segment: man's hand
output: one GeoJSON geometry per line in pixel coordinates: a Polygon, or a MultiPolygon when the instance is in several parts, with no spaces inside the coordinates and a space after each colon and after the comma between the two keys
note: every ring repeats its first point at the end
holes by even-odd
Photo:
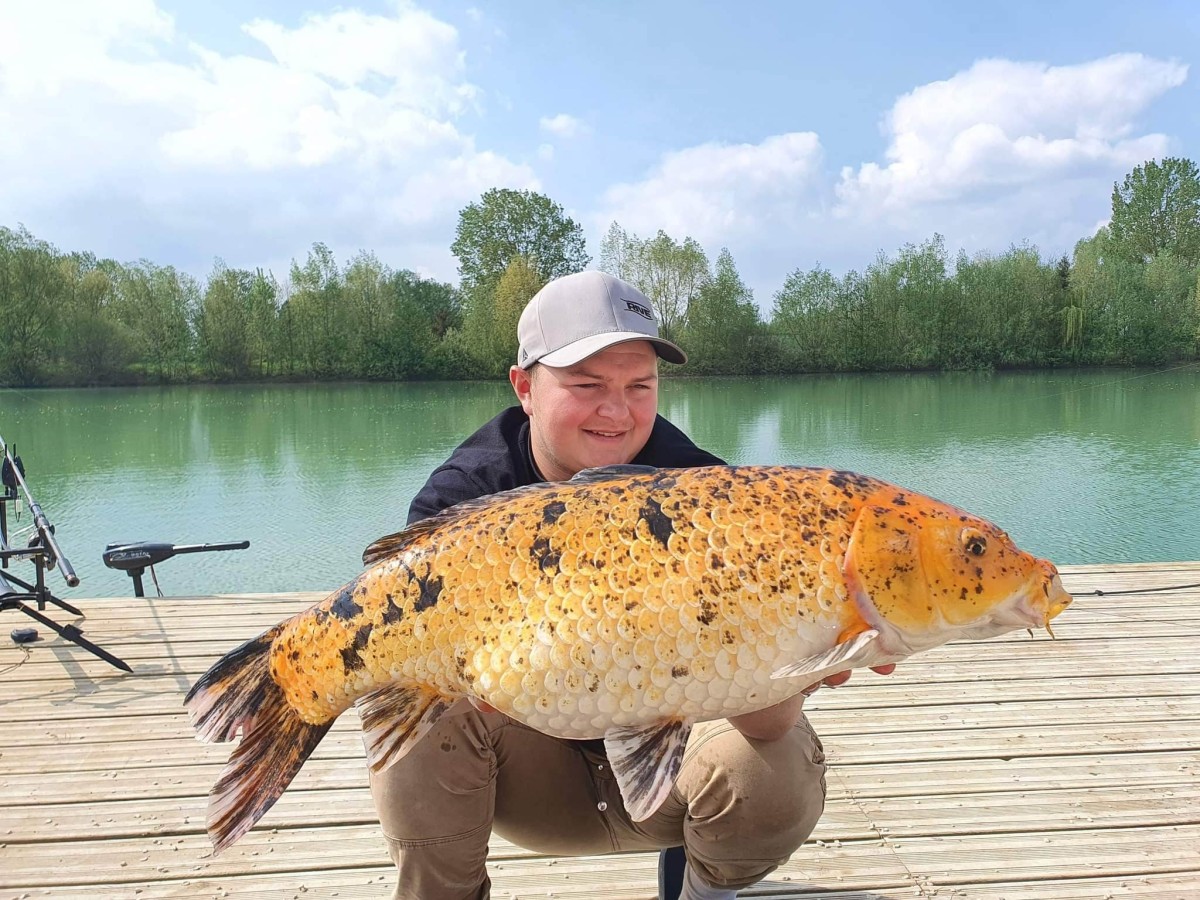
{"type": "MultiPolygon", "coordinates": [[[[836,687],[841,685],[847,682],[851,676],[851,671],[844,671],[830,676],[824,679],[819,686],[836,687]]],[[[888,675],[895,671],[895,664],[888,664],[888,665],[869,667],[878,674],[883,675],[888,675]]]]}

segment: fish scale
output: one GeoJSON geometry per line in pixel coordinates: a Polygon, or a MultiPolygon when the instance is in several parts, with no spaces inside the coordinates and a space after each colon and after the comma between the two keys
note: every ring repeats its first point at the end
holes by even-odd
{"type": "Polygon", "coordinates": [[[628,809],[635,819],[649,815],[669,790],[692,722],[751,713],[778,704],[838,670],[890,662],[956,637],[986,637],[1016,628],[1045,625],[1070,602],[1052,564],[1021,552],[998,527],[946,504],[871,477],[828,469],[747,466],[657,470],[631,466],[587,471],[568,482],[534,485],[462,504],[372,545],[363,556],[369,567],[349,585],[229,654],[196,683],[185,702],[203,740],[242,739],[210,802],[209,828],[218,849],[231,843],[268,808],[336,717],[357,702],[373,769],[392,764],[462,698],[474,698],[546,734],[568,739],[603,739],[628,809]],[[270,752],[272,773],[260,758],[270,752]]]}
{"type": "MultiPolygon", "coordinates": [[[[492,507],[411,553],[365,574],[358,590],[367,598],[391,594],[408,614],[399,624],[380,628],[379,604],[365,603],[362,616],[377,624],[361,655],[368,678],[355,678],[353,692],[341,690],[339,668],[317,651],[287,662],[293,646],[316,647],[340,640],[338,635],[293,642],[286,631],[274,654],[285,662],[275,670],[295,706],[313,691],[332,701],[308,714],[321,720],[344,710],[349,695],[405,677],[449,695],[470,694],[544,732],[563,738],[600,738],[611,725],[634,725],[644,709],[691,719],[717,718],[772,705],[796,692],[795,686],[770,677],[777,664],[808,655],[847,625],[855,610],[846,607],[846,591],[830,561],[844,552],[848,529],[822,541],[809,563],[819,566],[818,589],[802,606],[801,563],[781,568],[772,580],[763,580],[756,565],[762,546],[800,546],[801,516],[768,516],[748,539],[730,508],[759,508],[780,490],[774,473],[726,471],[720,479],[690,473],[650,475],[616,489],[602,482],[587,490],[562,489],[525,499],[526,510],[492,507]],[[542,568],[536,555],[519,555],[531,518],[554,530],[547,553],[558,553],[557,564],[542,568]],[[796,597],[788,618],[763,622],[762,595],[796,597]],[[414,613],[422,581],[441,580],[441,595],[430,608],[414,613]],[[705,689],[718,672],[740,672],[719,698],[705,689]],[[467,531],[491,535],[482,553],[460,550],[467,531]],[[532,609],[544,609],[541,632],[525,629],[525,617],[532,609]],[[806,643],[795,626],[801,609],[815,629],[806,643]],[[643,515],[650,497],[656,498],[657,530],[643,515]],[[697,575],[669,564],[691,559],[703,567],[697,575]],[[730,498],[714,517],[707,503],[717,494],[730,498]],[[464,610],[456,597],[474,595],[483,601],[464,610]],[[320,672],[333,684],[312,684],[311,674],[320,672]],[[543,510],[564,506],[549,524],[543,510]],[[547,644],[550,653],[534,653],[534,640],[547,644]],[[589,651],[598,640],[608,645],[604,654],[589,651]],[[442,645],[432,641],[432,634],[448,636],[442,645]],[[537,703],[544,692],[558,701],[537,703]],[[592,626],[604,614],[608,628],[592,626]]],[[[878,488],[866,482],[861,497],[878,488]]]]}

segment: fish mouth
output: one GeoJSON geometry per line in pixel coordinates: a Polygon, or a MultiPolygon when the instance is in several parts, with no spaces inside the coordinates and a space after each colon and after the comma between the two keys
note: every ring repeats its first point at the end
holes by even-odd
{"type": "MultiPolygon", "coordinates": [[[[1044,595],[1044,599],[1040,597],[1030,603],[1027,609],[1031,620],[1030,625],[1044,629],[1053,639],[1055,636],[1050,624],[1052,620],[1062,613],[1073,601],[1073,597],[1064,588],[1057,570],[1048,563],[1050,578],[1040,586],[1040,590],[1044,595]]],[[[1036,586],[1031,593],[1039,592],[1036,586]]]]}

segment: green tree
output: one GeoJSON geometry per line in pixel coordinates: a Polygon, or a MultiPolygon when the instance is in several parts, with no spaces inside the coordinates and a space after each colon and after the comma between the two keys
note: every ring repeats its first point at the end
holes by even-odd
{"type": "Polygon", "coordinates": [[[516,362],[518,350],[517,329],[519,318],[526,305],[545,283],[533,265],[523,257],[518,256],[511,261],[496,288],[492,334],[492,346],[493,358],[504,373],[516,362]]]}
{"type": "Polygon", "coordinates": [[[718,256],[713,277],[700,287],[690,313],[686,333],[686,347],[692,355],[691,365],[697,373],[733,374],[762,372],[765,363],[762,342],[764,335],[752,292],[741,279],[730,251],[724,247],[718,256]]]}
{"type": "Polygon", "coordinates": [[[338,377],[346,374],[349,367],[349,324],[343,310],[343,295],[344,279],[332,252],[325,244],[318,242],[313,244],[303,267],[293,261],[289,277],[290,291],[282,318],[285,341],[290,348],[297,368],[303,373],[318,377],[338,377]]]}
{"type": "Polygon", "coordinates": [[[105,383],[121,378],[134,358],[134,338],[113,310],[117,295],[116,281],[118,264],[111,261],[100,262],[91,254],[74,253],[62,260],[70,293],[64,308],[61,346],[65,371],[71,380],[89,385],[105,383]]]}
{"type": "Polygon", "coordinates": [[[278,300],[280,291],[278,283],[273,276],[259,268],[252,276],[247,297],[247,351],[249,360],[259,375],[268,374],[272,357],[276,350],[278,327],[278,300]]]}
{"type": "Polygon", "coordinates": [[[386,342],[379,340],[389,326],[393,309],[387,286],[392,273],[373,253],[360,252],[345,270],[342,306],[347,342],[346,357],[349,374],[364,375],[376,369],[384,362],[376,357],[384,350],[386,342]]]}
{"type": "Polygon", "coordinates": [[[634,285],[652,301],[660,320],[660,334],[669,339],[678,340],[686,328],[689,311],[701,288],[710,280],[709,261],[703,249],[693,238],[685,237],[681,244],[661,230],[653,238],[642,240],[613,222],[602,244],[601,259],[602,268],[634,285]]]}
{"type": "Polygon", "coordinates": [[[470,305],[483,297],[487,299],[514,258],[523,257],[543,282],[584,269],[590,261],[581,227],[563,212],[563,208],[545,196],[536,192],[505,189],[491,189],[483,194],[480,202],[470,204],[461,211],[451,252],[458,258],[462,289],[470,305]]]}
{"type": "Polygon", "coordinates": [[[0,227],[0,377],[13,384],[29,385],[44,382],[56,347],[63,302],[67,287],[57,250],[47,243],[34,238],[24,227],[14,231],[0,227]]]}
{"type": "Polygon", "coordinates": [[[253,276],[248,271],[227,268],[222,261],[217,260],[211,273],[196,318],[197,346],[200,365],[209,375],[221,378],[245,378],[252,370],[251,328],[249,320],[251,287],[253,276]]]}
{"type": "Polygon", "coordinates": [[[601,244],[599,259],[600,270],[632,283],[637,276],[636,259],[640,243],[636,236],[625,231],[617,222],[613,220],[601,244]]]}
{"type": "Polygon", "coordinates": [[[1114,184],[1112,195],[1112,214],[1109,228],[1116,251],[1130,260],[1146,262],[1162,252],[1170,252],[1191,267],[1200,266],[1200,176],[1194,161],[1169,156],[1160,163],[1153,160],[1135,168],[1120,184],[1114,184]]]}
{"type": "Polygon", "coordinates": [[[170,267],[159,267],[146,259],[135,264],[120,267],[115,306],[120,320],[133,337],[136,357],[140,364],[160,381],[175,380],[187,374],[194,343],[193,323],[200,304],[200,289],[195,279],[170,267]]]}

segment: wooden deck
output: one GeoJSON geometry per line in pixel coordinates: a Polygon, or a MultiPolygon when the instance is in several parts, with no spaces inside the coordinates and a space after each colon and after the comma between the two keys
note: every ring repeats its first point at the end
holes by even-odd
{"type": "MultiPolygon", "coordinates": [[[[1200,583],[1200,563],[1071,567],[1063,578],[1078,600],[1057,622],[1058,641],[1026,635],[941,648],[908,662],[889,678],[859,672],[849,687],[818,692],[808,706],[831,759],[828,808],[813,838],[781,869],[743,897],[890,900],[894,898],[1200,898],[1200,589],[1113,596],[1092,593],[1200,583]]],[[[8,641],[7,631],[33,622],[10,610],[0,620],[0,898],[382,898],[388,896],[391,876],[367,789],[357,718],[349,714],[336,726],[277,806],[235,847],[213,860],[203,829],[205,796],[228,754],[228,746],[203,746],[193,737],[180,702],[193,680],[234,644],[317,599],[315,594],[70,601],[86,611],[86,636],[132,664],[130,676],[51,635],[27,652],[8,641]]],[[[495,839],[490,860],[495,898],[653,898],[656,858],[648,854],[566,859],[538,857],[495,839]]]]}

